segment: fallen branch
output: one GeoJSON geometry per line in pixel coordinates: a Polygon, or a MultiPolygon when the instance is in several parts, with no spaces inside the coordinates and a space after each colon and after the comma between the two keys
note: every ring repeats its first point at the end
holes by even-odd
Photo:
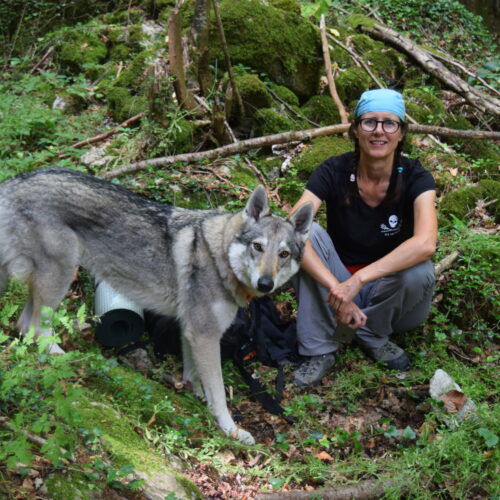
{"type": "Polygon", "coordinates": [[[446,270],[450,268],[454,262],[459,256],[459,252],[456,250],[450,254],[446,256],[437,263],[435,264],[434,268],[436,279],[446,270]]]}
{"type": "Polygon", "coordinates": [[[319,498],[331,500],[350,500],[354,498],[360,500],[376,499],[381,498],[385,491],[393,486],[393,482],[389,480],[384,481],[376,480],[366,480],[355,484],[315,490],[312,491],[298,490],[286,492],[266,493],[257,495],[256,500],[309,500],[312,498],[319,498]]]}
{"type": "MultiPolygon", "coordinates": [[[[348,130],[349,125],[343,124],[339,124],[299,131],[288,132],[250,139],[227,145],[212,150],[193,153],[185,153],[179,155],[155,158],[125,165],[117,169],[102,173],[100,177],[106,179],[114,178],[120,175],[134,173],[149,167],[158,167],[178,163],[190,163],[202,160],[212,160],[217,158],[245,152],[249,150],[296,141],[304,141],[319,137],[341,134],[348,130]]],[[[476,139],[491,139],[500,140],[500,132],[460,130],[431,126],[409,124],[409,131],[415,133],[432,134],[440,136],[476,139]]]]}
{"type": "Polygon", "coordinates": [[[469,84],[451,71],[428,51],[420,47],[396,31],[386,26],[380,24],[376,24],[372,27],[360,25],[361,31],[373,37],[391,45],[415,60],[430,74],[435,77],[467,100],[469,104],[477,108],[481,111],[496,116],[500,116],[500,101],[491,96],[480,91],[469,84]]]}
{"type": "Polygon", "coordinates": [[[340,118],[342,124],[348,124],[349,122],[348,116],[344,106],[338,94],[335,83],[332,71],[330,55],[328,42],[326,33],[325,18],[324,14],[322,14],[320,20],[320,29],[322,44],[323,56],[328,84],[331,96],[336,105],[339,112],[340,118]]]}
{"type": "Polygon", "coordinates": [[[116,127],[106,132],[85,140],[77,142],[69,146],[69,148],[78,149],[88,145],[100,142],[117,133],[121,131],[121,129],[125,128],[139,120],[146,114],[142,112],[128,119],[120,124],[116,127]]]}

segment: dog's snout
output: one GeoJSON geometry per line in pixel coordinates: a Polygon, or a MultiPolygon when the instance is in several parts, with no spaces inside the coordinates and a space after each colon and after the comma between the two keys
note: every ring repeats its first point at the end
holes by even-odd
{"type": "Polygon", "coordinates": [[[265,276],[260,277],[257,284],[257,287],[260,292],[266,293],[270,292],[273,288],[274,286],[274,282],[271,276],[267,275],[263,275],[265,276]]]}

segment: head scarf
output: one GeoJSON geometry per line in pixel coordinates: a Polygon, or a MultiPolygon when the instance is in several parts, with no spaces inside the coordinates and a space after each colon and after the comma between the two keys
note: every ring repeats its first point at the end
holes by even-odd
{"type": "Polygon", "coordinates": [[[401,94],[395,90],[389,89],[376,89],[363,92],[354,112],[355,118],[357,118],[366,113],[375,111],[392,113],[398,116],[403,122],[405,118],[405,105],[401,94]]]}

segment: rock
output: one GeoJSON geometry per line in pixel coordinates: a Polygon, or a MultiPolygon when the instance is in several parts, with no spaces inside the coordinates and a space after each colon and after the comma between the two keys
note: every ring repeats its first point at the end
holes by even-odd
{"type": "Polygon", "coordinates": [[[60,96],[56,96],[52,104],[52,109],[57,109],[63,111],[68,107],[68,103],[67,102],[64,98],[60,96]]]}
{"type": "MultiPolygon", "coordinates": [[[[437,369],[430,381],[429,393],[432,398],[438,401],[446,401],[446,395],[456,391],[462,394],[464,394],[460,387],[444,370],[437,369]]],[[[467,398],[463,404],[456,408],[452,414],[448,412],[452,410],[441,410],[443,414],[443,419],[448,427],[453,428],[467,418],[476,411],[477,407],[473,400],[467,397],[467,398]]]]}
{"type": "Polygon", "coordinates": [[[80,162],[86,165],[97,166],[104,166],[110,162],[114,158],[111,156],[107,156],[105,153],[105,148],[93,147],[80,158],[80,162]]]}

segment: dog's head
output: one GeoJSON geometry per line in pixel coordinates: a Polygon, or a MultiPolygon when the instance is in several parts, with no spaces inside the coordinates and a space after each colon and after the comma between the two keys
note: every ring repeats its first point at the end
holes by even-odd
{"type": "Polygon", "coordinates": [[[313,219],[313,205],[309,203],[302,205],[290,218],[285,219],[276,215],[270,214],[266,192],[263,187],[259,185],[250,197],[242,214],[242,223],[229,248],[229,257],[231,268],[241,283],[256,295],[266,294],[274,291],[285,283],[299,270],[300,262],[313,219]]]}

